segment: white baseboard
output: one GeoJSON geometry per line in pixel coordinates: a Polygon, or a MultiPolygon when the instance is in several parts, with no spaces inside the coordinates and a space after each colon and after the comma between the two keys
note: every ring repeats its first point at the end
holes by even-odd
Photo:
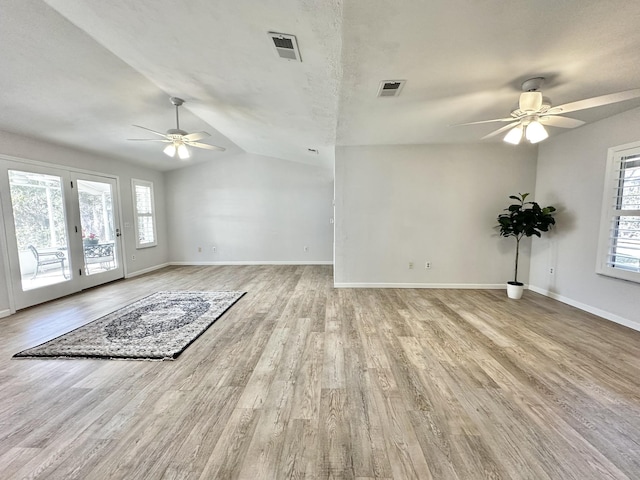
{"type": "Polygon", "coordinates": [[[128,272],[126,273],[125,278],[132,278],[138,276],[155,271],[168,266],[172,264],[168,263],[164,263],[162,264],[161,264],[144,269],[133,272],[128,272]]]}
{"type": "Polygon", "coordinates": [[[169,265],[190,266],[212,266],[217,265],[221,266],[228,265],[226,266],[241,265],[333,265],[333,261],[214,261],[180,261],[178,262],[170,262],[169,265]]]}
{"type": "Polygon", "coordinates": [[[0,318],[6,317],[11,315],[12,314],[11,310],[7,309],[3,310],[0,310],[0,318]]]}
{"type": "Polygon", "coordinates": [[[640,323],[617,315],[612,313],[583,303],[541,288],[533,286],[529,286],[530,290],[566,304],[570,305],[579,309],[613,322],[617,323],[635,330],[640,331],[640,323]]]}
{"type": "Polygon", "coordinates": [[[404,288],[427,289],[506,289],[506,284],[445,284],[423,283],[334,283],[334,288],[404,288]]]}

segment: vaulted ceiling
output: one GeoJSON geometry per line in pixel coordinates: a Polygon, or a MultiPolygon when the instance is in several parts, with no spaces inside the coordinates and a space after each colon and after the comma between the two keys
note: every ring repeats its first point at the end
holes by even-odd
{"type": "MultiPolygon", "coordinates": [[[[450,127],[454,124],[507,116],[516,103],[522,81],[537,75],[548,78],[542,92],[556,104],[640,87],[640,3],[626,0],[511,0],[266,0],[210,1],[130,0],[2,0],[0,20],[0,129],[165,170],[244,151],[332,168],[335,145],[410,144],[476,142],[500,124],[450,127]],[[180,127],[191,132],[205,130],[213,135],[206,142],[228,148],[225,153],[197,150],[187,163],[164,156],[156,142],[130,142],[127,138],[145,138],[145,132],[131,125],[142,125],[161,132],[176,126],[170,95],[185,98],[180,127]],[[303,62],[279,59],[268,36],[269,30],[296,35],[303,62]],[[381,80],[407,80],[400,97],[377,98],[381,80]]],[[[640,99],[573,113],[572,117],[591,122],[640,105],[640,99]]],[[[549,128],[552,135],[562,133],[561,129],[549,128]]]]}

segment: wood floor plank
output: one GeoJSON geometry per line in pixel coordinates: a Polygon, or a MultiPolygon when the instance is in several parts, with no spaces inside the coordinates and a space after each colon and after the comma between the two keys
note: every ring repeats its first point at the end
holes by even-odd
{"type": "Polygon", "coordinates": [[[203,480],[218,478],[237,478],[254,434],[261,412],[253,409],[236,409],[229,419],[217,442],[213,451],[208,457],[205,465],[201,472],[199,478],[203,480]]]}
{"type": "Polygon", "coordinates": [[[278,463],[277,471],[273,478],[294,479],[298,479],[311,478],[314,471],[314,465],[309,463],[310,452],[315,453],[317,446],[317,441],[314,441],[316,436],[312,433],[317,427],[311,425],[311,421],[303,419],[292,419],[287,423],[281,456],[278,463]]]}
{"type": "Polygon", "coordinates": [[[277,408],[260,409],[260,417],[257,423],[255,431],[250,443],[238,474],[238,479],[251,480],[258,478],[277,478],[277,474],[280,467],[279,462],[281,458],[285,443],[287,422],[287,415],[286,406],[283,411],[277,408]]]}
{"type": "Polygon", "coordinates": [[[322,389],[319,425],[319,447],[317,453],[317,465],[318,477],[322,479],[354,479],[355,475],[351,445],[351,426],[346,406],[347,394],[344,389],[330,388],[322,389]]]}
{"type": "Polygon", "coordinates": [[[378,410],[372,392],[376,385],[370,380],[365,347],[359,329],[360,321],[364,313],[356,309],[353,316],[345,316],[343,336],[345,347],[345,367],[347,400],[345,405],[350,423],[350,434],[351,454],[355,477],[387,477],[391,475],[391,469],[386,451],[383,431],[378,410]]]}
{"type": "Polygon", "coordinates": [[[321,390],[322,386],[321,381],[321,374],[324,358],[324,334],[317,332],[311,332],[307,337],[307,342],[301,355],[300,368],[298,375],[295,381],[294,397],[292,403],[291,419],[298,419],[317,420],[319,417],[319,411],[321,390]]]}
{"type": "Polygon", "coordinates": [[[640,467],[640,333],[528,291],[518,303],[508,299],[503,291],[423,289],[334,289],[331,266],[277,265],[173,266],[30,308],[0,320],[0,479],[252,479],[418,479],[455,480],[496,479],[629,480],[638,478],[640,467]],[[12,359],[14,353],[65,333],[151,293],[163,290],[239,290],[248,292],[175,361],[167,362],[37,359],[12,359]]]}
{"type": "Polygon", "coordinates": [[[412,426],[403,400],[398,396],[383,396],[373,392],[379,414],[388,457],[393,478],[424,480],[434,479],[432,475],[412,426]]]}

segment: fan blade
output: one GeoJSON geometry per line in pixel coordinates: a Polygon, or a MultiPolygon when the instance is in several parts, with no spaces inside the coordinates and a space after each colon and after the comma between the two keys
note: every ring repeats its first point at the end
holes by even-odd
{"type": "Polygon", "coordinates": [[[565,113],[602,106],[609,104],[620,102],[640,97],[640,88],[601,96],[600,96],[569,103],[557,106],[550,109],[547,113],[555,114],[560,113],[565,113]]]}
{"type": "Polygon", "coordinates": [[[201,132],[197,132],[189,134],[183,136],[183,140],[190,141],[197,141],[210,136],[210,134],[206,132],[202,131],[201,132]]]}
{"type": "Polygon", "coordinates": [[[510,124],[504,126],[488,134],[481,138],[481,140],[487,139],[497,135],[516,126],[521,123],[519,122],[521,121],[517,121],[510,124]]]}
{"type": "Polygon", "coordinates": [[[128,139],[126,140],[133,141],[147,141],[158,142],[171,143],[171,140],[165,139],[128,139]]]}
{"type": "Polygon", "coordinates": [[[583,121],[567,117],[555,115],[550,116],[546,116],[540,117],[540,122],[545,125],[563,128],[576,128],[586,123],[583,121]]]}
{"type": "Polygon", "coordinates": [[[168,138],[166,134],[165,133],[161,133],[150,129],[149,128],[137,125],[132,125],[134,126],[151,132],[155,134],[163,137],[168,138]]]}
{"type": "Polygon", "coordinates": [[[190,142],[188,141],[184,143],[186,144],[193,147],[205,149],[221,151],[225,151],[226,149],[222,147],[196,142],[190,142]]]}
{"type": "Polygon", "coordinates": [[[519,109],[524,112],[537,112],[541,108],[543,100],[542,93],[540,92],[524,92],[520,95],[519,102],[519,109]]]}
{"type": "Polygon", "coordinates": [[[465,123],[452,125],[450,126],[461,126],[479,124],[489,123],[496,122],[510,122],[514,120],[514,117],[510,117],[508,118],[504,118],[488,120],[472,122],[465,123]]]}

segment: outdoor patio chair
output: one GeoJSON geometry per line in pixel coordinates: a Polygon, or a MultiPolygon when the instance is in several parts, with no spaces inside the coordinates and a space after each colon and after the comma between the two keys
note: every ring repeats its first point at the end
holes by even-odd
{"type": "Polygon", "coordinates": [[[35,279],[40,272],[40,267],[59,263],[61,267],[64,278],[67,279],[67,275],[65,271],[65,255],[62,251],[44,252],[40,253],[33,245],[29,245],[28,248],[33,254],[35,258],[36,262],[36,268],[34,273],[31,279],[35,279]]]}

